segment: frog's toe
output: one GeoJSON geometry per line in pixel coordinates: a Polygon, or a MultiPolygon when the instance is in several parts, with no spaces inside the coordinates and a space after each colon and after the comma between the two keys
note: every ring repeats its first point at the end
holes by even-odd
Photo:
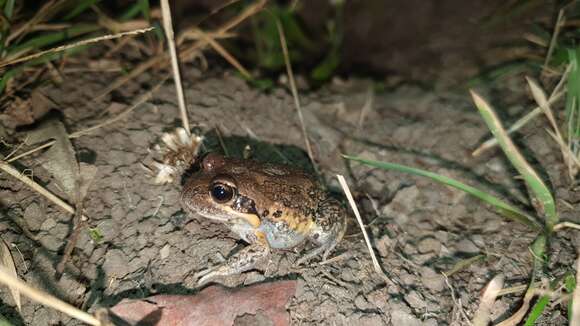
{"type": "Polygon", "coordinates": [[[210,268],[204,269],[198,272],[193,275],[193,278],[197,280],[196,282],[198,286],[203,284],[205,283],[216,275],[215,271],[217,267],[212,267],[214,268],[210,268]]]}
{"type": "Polygon", "coordinates": [[[217,276],[215,272],[210,272],[206,274],[202,276],[201,276],[197,282],[197,286],[200,286],[208,282],[208,281],[216,276],[217,276]]]}
{"type": "Polygon", "coordinates": [[[326,248],[325,246],[321,246],[311,250],[306,253],[299,259],[298,259],[294,265],[295,266],[299,266],[305,263],[314,257],[318,255],[326,250],[326,248]]]}

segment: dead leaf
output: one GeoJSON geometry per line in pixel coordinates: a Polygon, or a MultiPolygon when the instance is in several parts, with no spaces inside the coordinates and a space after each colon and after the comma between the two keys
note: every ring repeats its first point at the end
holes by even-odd
{"type": "Polygon", "coordinates": [[[37,129],[30,132],[28,140],[30,144],[45,142],[49,140],[54,140],[55,142],[46,152],[41,161],[42,166],[53,176],[55,180],[68,197],[71,202],[76,202],[77,182],[79,174],[79,167],[74,150],[64,126],[61,121],[54,119],[49,119],[37,129]]]}
{"type": "MultiPolygon", "coordinates": [[[[3,268],[12,275],[17,278],[18,277],[14,261],[8,246],[4,240],[0,238],[0,263],[3,268]]],[[[19,312],[21,312],[21,301],[20,292],[16,289],[9,287],[14,301],[16,305],[19,312]]]]}
{"type": "Polygon", "coordinates": [[[52,109],[56,107],[55,103],[41,92],[38,90],[33,90],[29,97],[17,97],[12,100],[6,108],[5,112],[7,125],[12,128],[31,124],[41,118],[52,109]]]}
{"type": "Polygon", "coordinates": [[[159,295],[139,300],[124,300],[110,309],[113,314],[129,323],[152,326],[156,325],[173,326],[182,325],[186,326],[223,325],[233,325],[238,318],[249,315],[253,315],[260,320],[268,320],[267,324],[283,326],[289,324],[289,315],[285,307],[290,298],[296,293],[297,281],[281,281],[272,283],[264,283],[237,289],[229,289],[218,286],[211,286],[194,295],[159,295]]]}

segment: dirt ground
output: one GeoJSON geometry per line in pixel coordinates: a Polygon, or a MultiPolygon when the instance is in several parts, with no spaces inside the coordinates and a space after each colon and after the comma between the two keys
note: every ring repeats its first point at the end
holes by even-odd
{"type": "MultiPolygon", "coordinates": [[[[293,325],[464,325],[478,306],[481,291],[494,275],[505,274],[507,287],[525,284],[529,277],[531,256],[527,248],[535,236],[520,225],[507,221],[476,200],[456,190],[417,177],[373,169],[341,160],[340,153],[410,165],[460,179],[515,200],[527,198],[502,155],[495,150],[476,160],[469,153],[488,135],[485,127],[465,92],[431,92],[409,85],[374,94],[372,104],[367,106],[372,83],[362,80],[342,80],[302,97],[306,127],[313,143],[319,167],[330,189],[341,196],[335,174],[344,174],[356,195],[381,265],[392,283],[386,283],[373,270],[371,260],[356,221],[350,213],[348,234],[335,251],[332,263],[319,265],[317,260],[297,269],[291,266],[299,256],[291,252],[276,252],[264,269],[217,281],[231,287],[283,279],[298,279],[299,287],[288,308],[293,325]],[[446,279],[441,272],[450,271],[457,263],[478,255],[482,257],[446,279]]],[[[242,243],[223,226],[196,216],[185,215],[178,201],[181,184],[156,185],[141,165],[150,155],[150,149],[159,142],[162,133],[180,125],[174,86],[167,82],[148,102],[138,107],[129,117],[72,141],[79,159],[99,168],[84,204],[92,228],[97,228],[105,238],[97,242],[83,231],[61,281],[54,279],[55,268],[72,227],[71,217],[7,175],[0,174],[1,233],[4,240],[13,245],[17,270],[23,279],[83,309],[110,306],[125,298],[142,298],[155,293],[184,293],[193,289],[195,272],[218,262],[242,243]],[[14,220],[21,216],[36,240],[24,235],[14,220]]],[[[186,91],[192,124],[207,132],[219,128],[232,152],[250,143],[256,158],[274,144],[291,157],[304,158],[304,142],[290,93],[282,88],[263,94],[228,72],[207,73],[188,69],[186,91]]],[[[106,74],[71,74],[61,86],[45,86],[38,90],[55,102],[70,132],[84,129],[107,119],[103,112],[116,115],[130,104],[143,89],[159,80],[159,76],[146,76],[98,101],[91,101],[112,79],[106,74]]],[[[539,121],[523,130],[522,145],[545,171],[557,194],[562,218],[578,222],[579,192],[570,190],[560,155],[539,121]]],[[[78,325],[61,314],[24,299],[21,320],[7,294],[2,291],[0,313],[20,325],[78,325]]],[[[555,253],[550,265],[552,275],[559,276],[572,269],[579,238],[564,230],[551,243],[555,253]]],[[[22,160],[20,168],[27,167],[49,190],[62,194],[40,163],[41,153],[22,160]]],[[[493,317],[503,319],[517,309],[522,292],[502,297],[494,306],[493,317]]],[[[518,104],[506,106],[500,111],[509,120],[525,111],[523,94],[517,98],[495,97],[518,104]]],[[[566,311],[559,305],[541,319],[541,325],[564,324],[566,311]]],[[[523,90],[523,81],[515,78],[504,86],[523,90]]],[[[25,134],[22,130],[13,136],[21,140],[25,134]]]]}

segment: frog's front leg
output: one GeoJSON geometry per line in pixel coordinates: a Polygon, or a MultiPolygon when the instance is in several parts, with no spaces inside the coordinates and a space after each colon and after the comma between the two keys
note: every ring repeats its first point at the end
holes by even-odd
{"type": "Polygon", "coordinates": [[[201,277],[196,284],[201,285],[214,277],[221,276],[236,275],[254,268],[258,262],[270,255],[270,247],[263,232],[259,231],[254,232],[255,240],[248,246],[231,256],[223,263],[217,266],[203,270],[195,275],[196,278],[201,277]]]}

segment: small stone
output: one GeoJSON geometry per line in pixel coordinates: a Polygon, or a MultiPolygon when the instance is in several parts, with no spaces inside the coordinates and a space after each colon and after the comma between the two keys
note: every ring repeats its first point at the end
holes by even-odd
{"type": "Polygon", "coordinates": [[[476,254],[480,252],[480,250],[471,240],[467,239],[463,239],[457,243],[456,246],[456,250],[459,252],[472,254],[476,254]]]}
{"type": "Polygon", "coordinates": [[[398,310],[396,310],[391,312],[391,324],[394,325],[417,326],[419,326],[423,325],[421,321],[413,315],[410,313],[398,310]]]}
{"type": "Polygon", "coordinates": [[[63,223],[57,223],[50,231],[50,233],[56,237],[61,239],[65,239],[69,233],[69,226],[63,223]]]}
{"type": "Polygon", "coordinates": [[[355,306],[360,310],[366,310],[374,308],[362,295],[358,295],[355,299],[354,302],[355,306]]]}
{"type": "Polygon", "coordinates": [[[63,244],[61,239],[54,236],[55,235],[49,234],[43,234],[40,238],[39,236],[39,241],[42,245],[45,248],[51,251],[57,251],[61,246],[63,244]]]}
{"type": "Polygon", "coordinates": [[[404,270],[403,269],[400,273],[399,278],[403,284],[408,285],[413,285],[416,283],[417,279],[415,275],[411,274],[404,270]]]}
{"type": "Polygon", "coordinates": [[[107,219],[100,222],[99,221],[98,228],[103,236],[102,242],[111,242],[118,237],[119,233],[123,231],[122,225],[118,222],[119,220],[107,219]]]}
{"type": "Polygon", "coordinates": [[[408,220],[411,213],[416,210],[417,199],[419,195],[419,189],[415,186],[411,186],[406,188],[405,188],[396,193],[395,198],[387,205],[382,209],[382,216],[395,217],[400,225],[406,224],[408,220]]]}
{"type": "Polygon", "coordinates": [[[422,240],[421,240],[417,246],[419,253],[432,253],[439,254],[439,253],[441,249],[441,244],[438,239],[432,238],[426,238],[422,240]]]}
{"type": "Polygon", "coordinates": [[[421,281],[424,286],[430,290],[435,293],[439,292],[443,290],[445,286],[444,279],[442,275],[437,273],[432,269],[424,266],[421,270],[421,281]]]}
{"type": "Polygon", "coordinates": [[[41,224],[40,229],[42,231],[47,231],[51,229],[57,225],[56,221],[55,220],[51,218],[48,218],[44,220],[45,221],[41,224]]]}
{"type": "Polygon", "coordinates": [[[437,320],[433,318],[431,319],[425,320],[423,323],[424,326],[437,326],[438,324],[437,320]]]}
{"type": "Polygon", "coordinates": [[[129,137],[132,143],[139,147],[143,148],[147,148],[149,144],[151,133],[149,130],[133,130],[129,133],[129,137]]]}
{"type": "Polygon", "coordinates": [[[170,247],[172,247],[168,244],[166,244],[160,251],[160,258],[163,260],[167,258],[169,256],[170,252],[170,247]]]}
{"type": "Polygon", "coordinates": [[[129,263],[129,259],[121,250],[117,249],[111,249],[106,253],[105,258],[103,265],[103,269],[105,272],[108,278],[121,278],[131,272],[131,264],[129,263]]]}
{"type": "Polygon", "coordinates": [[[43,219],[44,214],[42,212],[40,205],[36,202],[32,202],[26,208],[24,212],[24,218],[31,232],[32,231],[37,231],[41,229],[43,223],[43,219]]]}
{"type": "Polygon", "coordinates": [[[386,257],[390,254],[392,246],[393,246],[394,242],[395,241],[388,236],[389,235],[384,235],[379,239],[375,241],[375,247],[381,257],[386,257]]]}
{"type": "Polygon", "coordinates": [[[412,291],[405,295],[405,299],[406,301],[413,309],[420,310],[425,309],[426,305],[423,298],[419,293],[415,291],[412,291]]]}

